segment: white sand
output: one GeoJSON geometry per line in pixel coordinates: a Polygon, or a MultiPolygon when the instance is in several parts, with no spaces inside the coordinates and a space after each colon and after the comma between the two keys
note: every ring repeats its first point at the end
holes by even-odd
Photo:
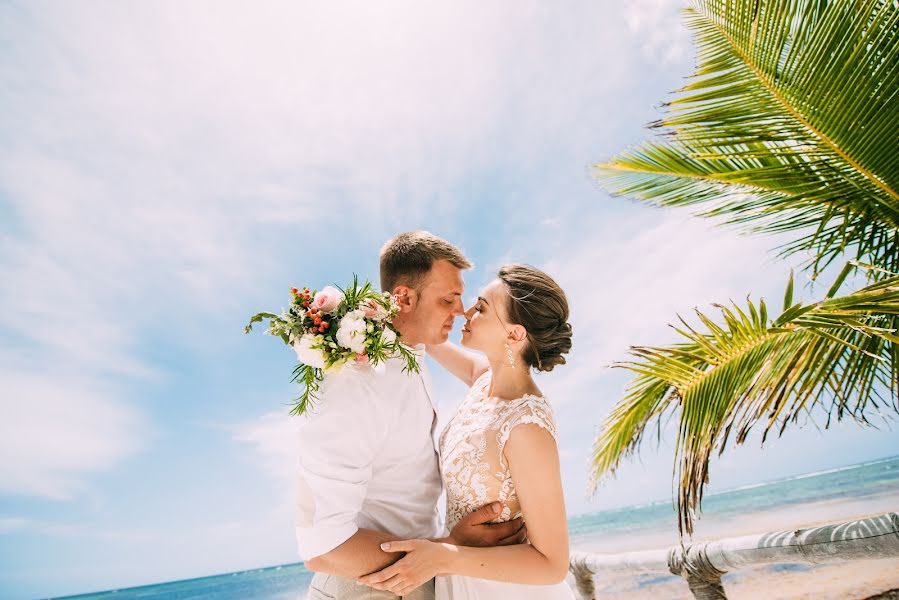
{"type": "MultiPolygon", "coordinates": [[[[899,558],[893,558],[832,565],[810,567],[807,571],[789,571],[775,572],[772,567],[750,568],[725,576],[722,581],[729,600],[785,600],[790,599],[821,600],[860,600],[885,591],[899,588],[899,558]]],[[[676,578],[644,588],[635,587],[632,580],[607,580],[597,577],[597,598],[604,600],[693,600],[692,596],[685,581],[676,578]]]]}
{"type": "MultiPolygon", "coordinates": [[[[795,599],[840,600],[862,599],[892,589],[899,589],[899,557],[828,565],[781,565],[749,568],[725,575],[722,580],[729,599],[739,600],[763,598],[767,600],[795,599]]],[[[816,502],[777,509],[736,518],[709,517],[698,521],[693,541],[704,541],[763,532],[790,530],[859,519],[899,510],[899,491],[885,494],[850,500],[816,502]]],[[[693,599],[685,581],[677,577],[664,575],[614,576],[601,573],[596,577],[597,597],[603,600],[693,599]]],[[[669,547],[677,543],[676,523],[672,523],[672,530],[667,532],[642,532],[628,539],[624,548],[621,539],[593,538],[578,541],[572,549],[591,552],[613,553],[669,547]]]]}

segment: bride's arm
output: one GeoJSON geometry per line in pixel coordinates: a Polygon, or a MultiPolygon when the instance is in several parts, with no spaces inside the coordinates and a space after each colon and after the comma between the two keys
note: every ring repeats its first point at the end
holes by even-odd
{"type": "Polygon", "coordinates": [[[481,355],[466,350],[451,342],[446,342],[439,345],[426,345],[427,353],[446,369],[465,383],[469,387],[490,367],[486,358],[481,355]]]}
{"type": "Polygon", "coordinates": [[[552,584],[563,580],[568,572],[569,562],[569,543],[557,445],[551,434],[540,426],[528,424],[515,426],[504,449],[529,535],[530,545],[488,548],[452,547],[448,549],[446,561],[441,572],[494,580],[530,584],[552,584]]]}
{"type": "Polygon", "coordinates": [[[568,571],[569,561],[568,537],[557,444],[551,434],[535,424],[515,426],[504,450],[521,505],[531,544],[478,548],[419,540],[390,542],[387,552],[407,552],[403,559],[378,573],[359,579],[364,583],[378,589],[388,589],[401,595],[420,585],[435,575],[460,575],[500,581],[539,585],[548,585],[563,581],[568,571]]]}

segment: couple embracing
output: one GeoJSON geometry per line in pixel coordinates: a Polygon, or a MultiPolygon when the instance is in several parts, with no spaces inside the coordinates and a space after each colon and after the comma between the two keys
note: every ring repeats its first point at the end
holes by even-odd
{"type": "Polygon", "coordinates": [[[389,360],[382,370],[354,366],[326,376],[320,391],[321,403],[300,424],[296,533],[300,555],[314,575],[307,599],[338,599],[493,600],[497,599],[556,600],[575,598],[566,582],[569,548],[553,410],[531,377],[531,370],[548,371],[563,363],[572,343],[565,292],[544,272],[526,265],[505,265],[467,311],[462,305],[463,271],[473,266],[458,248],[429,232],[404,233],[386,243],[380,255],[380,289],[393,293],[401,308],[393,323],[405,342],[420,355],[421,373],[404,372],[401,360],[389,360]],[[469,387],[468,394],[443,432],[435,432],[437,413],[423,356],[425,352],[469,387]],[[461,348],[447,340],[457,316],[464,316],[461,348]],[[446,528],[441,527],[437,501],[446,490],[446,528]]]}

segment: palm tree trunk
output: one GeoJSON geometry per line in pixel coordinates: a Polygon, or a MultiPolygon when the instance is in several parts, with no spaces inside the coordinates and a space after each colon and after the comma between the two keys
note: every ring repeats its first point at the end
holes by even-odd
{"type": "Polygon", "coordinates": [[[696,600],[726,600],[726,595],[720,577],[725,573],[713,565],[707,554],[708,547],[707,543],[685,548],[676,547],[668,551],[668,567],[671,573],[679,575],[685,579],[696,600]]]}

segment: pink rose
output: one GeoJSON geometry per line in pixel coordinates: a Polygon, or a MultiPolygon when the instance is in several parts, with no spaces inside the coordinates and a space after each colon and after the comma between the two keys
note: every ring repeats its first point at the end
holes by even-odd
{"type": "Polygon", "coordinates": [[[316,293],[311,306],[323,313],[329,313],[336,309],[344,299],[344,294],[339,290],[331,286],[327,286],[316,293]]]}
{"type": "Polygon", "coordinates": [[[369,319],[380,320],[387,316],[386,310],[381,305],[374,301],[368,300],[362,307],[365,317],[369,319]]]}
{"type": "Polygon", "coordinates": [[[369,359],[366,353],[361,353],[357,354],[355,360],[359,363],[368,363],[369,359]]]}

